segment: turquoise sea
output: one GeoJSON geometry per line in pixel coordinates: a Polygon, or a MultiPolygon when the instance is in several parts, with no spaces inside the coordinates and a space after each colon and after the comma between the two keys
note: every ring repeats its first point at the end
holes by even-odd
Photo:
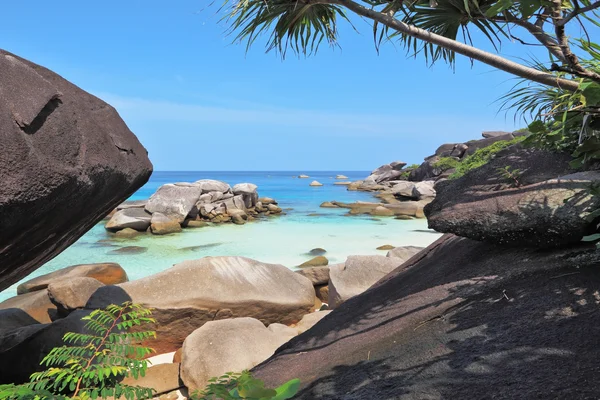
{"type": "MultiPolygon", "coordinates": [[[[439,234],[427,229],[426,219],[398,220],[389,217],[347,216],[346,209],[327,209],[318,207],[322,202],[334,200],[346,202],[363,201],[378,201],[370,193],[347,191],[345,186],[334,186],[335,176],[339,174],[347,176],[350,181],[363,179],[370,174],[366,171],[339,171],[219,172],[154,172],[148,183],[134,194],[130,199],[145,199],[151,196],[161,184],[177,182],[191,182],[201,179],[214,179],[224,181],[233,186],[237,183],[248,182],[258,185],[259,196],[275,198],[287,214],[242,225],[227,224],[194,229],[185,229],[183,233],[164,236],[141,235],[135,239],[114,239],[104,230],[104,222],[100,223],[62,253],[31,274],[27,279],[75,264],[103,262],[117,262],[123,266],[131,279],[136,279],[164,270],[181,261],[209,256],[245,256],[265,262],[283,264],[291,269],[312,257],[305,253],[316,247],[326,248],[330,263],[344,262],[348,255],[387,254],[375,248],[385,244],[426,246],[438,238],[439,234]],[[114,251],[126,246],[136,246],[145,248],[142,253],[131,254],[114,251]],[[325,185],[321,187],[312,187],[308,184],[315,179],[325,185]],[[301,174],[308,174],[310,179],[294,178],[301,174]]],[[[16,284],[0,293],[0,301],[16,294],[16,284]]]]}

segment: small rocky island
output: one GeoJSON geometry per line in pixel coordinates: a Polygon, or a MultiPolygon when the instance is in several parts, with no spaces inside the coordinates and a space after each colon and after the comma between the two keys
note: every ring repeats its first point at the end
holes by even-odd
{"type": "Polygon", "coordinates": [[[161,235],[179,232],[184,228],[204,227],[210,223],[217,224],[230,222],[241,225],[258,217],[282,214],[282,210],[277,204],[276,200],[267,197],[259,198],[256,185],[249,183],[241,183],[233,186],[221,181],[205,179],[190,183],[176,183],[163,185],[147,200],[125,202],[120,205],[109,215],[110,218],[104,227],[119,237],[133,237],[142,232],[149,232],[156,235],[161,235]]]}

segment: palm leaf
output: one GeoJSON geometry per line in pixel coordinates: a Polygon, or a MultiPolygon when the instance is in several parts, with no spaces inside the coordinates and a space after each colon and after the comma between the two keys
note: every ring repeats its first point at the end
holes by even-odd
{"type": "MultiPolygon", "coordinates": [[[[268,34],[266,50],[278,50],[284,57],[288,49],[292,49],[295,53],[309,55],[317,51],[324,40],[331,46],[337,45],[338,32],[337,27],[337,19],[340,18],[349,21],[341,8],[335,5],[317,4],[303,4],[293,0],[237,0],[231,8],[227,10],[224,18],[230,25],[230,33],[235,34],[235,41],[245,41],[248,49],[260,35],[268,34]]],[[[222,10],[231,2],[226,0],[222,10]]]]}

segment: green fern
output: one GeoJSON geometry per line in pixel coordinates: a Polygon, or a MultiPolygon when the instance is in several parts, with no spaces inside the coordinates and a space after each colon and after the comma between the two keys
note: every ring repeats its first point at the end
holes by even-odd
{"type": "Polygon", "coordinates": [[[122,396],[128,400],[147,399],[153,396],[153,389],[121,384],[120,381],[125,377],[131,376],[136,379],[140,376],[144,376],[149,363],[143,359],[154,351],[140,344],[145,341],[156,338],[155,332],[140,330],[143,326],[154,323],[150,310],[140,305],[127,302],[120,306],[111,305],[104,309],[95,310],[85,317],[87,334],[68,333],[63,336],[64,346],[55,348],[42,360],[41,365],[46,366],[46,370],[32,374],[30,382],[22,385],[0,385],[0,399],[13,400],[24,400],[65,399],[82,400],[113,397],[118,398],[122,396]],[[135,327],[135,332],[130,331],[135,327]]]}
{"type": "Polygon", "coordinates": [[[220,377],[210,379],[206,388],[202,391],[197,391],[191,394],[191,400],[235,400],[239,399],[254,400],[284,400],[292,398],[298,391],[300,383],[299,379],[293,379],[274,389],[264,388],[264,382],[253,377],[249,371],[244,371],[241,373],[227,373],[220,377]]]}

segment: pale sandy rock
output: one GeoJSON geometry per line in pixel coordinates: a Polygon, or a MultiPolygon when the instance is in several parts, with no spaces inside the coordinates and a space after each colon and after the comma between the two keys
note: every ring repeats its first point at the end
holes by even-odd
{"type": "Polygon", "coordinates": [[[151,232],[156,235],[163,235],[173,233],[177,233],[182,231],[181,225],[178,221],[171,218],[159,212],[155,212],[152,216],[151,223],[151,232]]]}
{"type": "Polygon", "coordinates": [[[104,287],[99,289],[92,298],[88,307],[101,308],[107,304],[118,302],[123,298],[154,308],[153,316],[158,322],[157,330],[158,339],[151,344],[159,353],[177,350],[190,333],[207,322],[217,319],[244,317],[253,317],[268,323],[280,322],[286,324],[295,323],[315,305],[315,292],[310,280],[281,265],[264,263],[243,257],[206,257],[201,259],[182,262],[169,269],[147,277],[113,287],[104,287]]]}
{"type": "Polygon", "coordinates": [[[318,323],[321,319],[328,315],[332,311],[318,311],[305,315],[297,325],[296,323],[296,327],[298,334],[300,334],[308,330],[318,323]]]}
{"type": "Polygon", "coordinates": [[[206,179],[202,180],[195,181],[195,184],[199,185],[203,193],[216,192],[226,193],[231,191],[230,185],[224,182],[215,180],[206,179]]]}
{"type": "Polygon", "coordinates": [[[227,372],[241,372],[257,365],[271,356],[275,351],[279,347],[289,339],[289,335],[278,335],[264,326],[262,322],[253,318],[236,318],[226,320],[209,322],[189,335],[185,340],[182,351],[181,378],[186,387],[191,391],[204,388],[210,378],[220,376],[227,372]]]}
{"type": "Polygon", "coordinates": [[[380,279],[402,264],[403,262],[399,259],[375,255],[377,256],[350,256],[344,264],[330,266],[329,295],[329,308],[334,309],[348,299],[365,291],[380,279]]]}
{"type": "Polygon", "coordinates": [[[150,225],[151,215],[142,208],[128,208],[117,211],[110,219],[105,226],[106,229],[112,231],[118,231],[126,228],[130,228],[139,231],[145,231],[150,225]]]}
{"type": "Polygon", "coordinates": [[[64,315],[78,308],[84,308],[89,299],[96,290],[105,285],[94,278],[84,277],[75,277],[50,283],[47,289],[49,297],[52,303],[56,305],[59,312],[64,315]]]}
{"type": "Polygon", "coordinates": [[[400,259],[404,262],[424,249],[423,247],[411,246],[401,246],[390,250],[385,257],[392,257],[400,259]]]}
{"type": "Polygon", "coordinates": [[[75,277],[88,277],[93,278],[107,285],[111,285],[126,282],[128,281],[128,277],[124,269],[118,263],[97,263],[93,264],[82,264],[70,266],[32,279],[20,284],[17,288],[17,293],[22,294],[47,288],[50,283],[75,277]]]}

